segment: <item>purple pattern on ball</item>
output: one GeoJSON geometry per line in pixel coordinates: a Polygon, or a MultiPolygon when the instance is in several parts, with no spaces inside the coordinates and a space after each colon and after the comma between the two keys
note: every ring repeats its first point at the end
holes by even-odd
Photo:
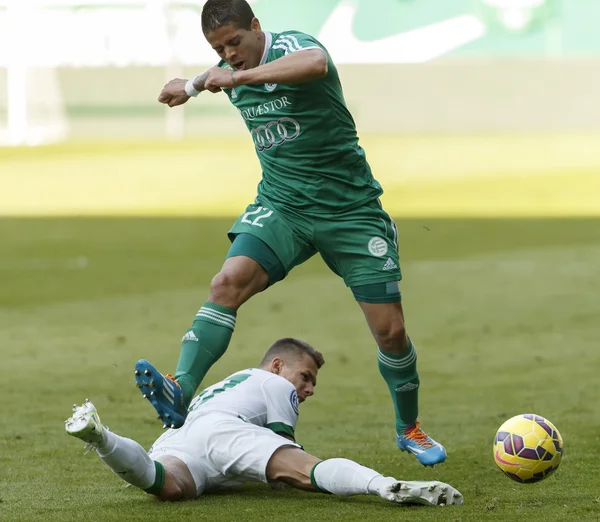
{"type": "Polygon", "coordinates": [[[518,454],[519,457],[532,460],[539,460],[538,454],[537,454],[536,450],[530,448],[526,448],[521,450],[518,454]]]}
{"type": "Polygon", "coordinates": [[[496,436],[496,443],[505,441],[510,435],[508,432],[498,432],[496,436]]]}
{"type": "Polygon", "coordinates": [[[537,423],[552,437],[553,435],[553,430],[543,421],[538,421],[537,423]]]}
{"type": "Polygon", "coordinates": [[[513,440],[515,451],[518,454],[524,448],[524,444],[523,439],[521,436],[517,435],[513,435],[513,440]]]}
{"type": "Polygon", "coordinates": [[[523,483],[523,479],[521,479],[518,475],[508,472],[505,471],[504,473],[510,478],[515,481],[521,483],[523,483]]]}
{"type": "Polygon", "coordinates": [[[537,457],[540,459],[544,458],[544,456],[546,452],[545,448],[542,446],[538,446],[535,451],[536,451],[537,457]]]}

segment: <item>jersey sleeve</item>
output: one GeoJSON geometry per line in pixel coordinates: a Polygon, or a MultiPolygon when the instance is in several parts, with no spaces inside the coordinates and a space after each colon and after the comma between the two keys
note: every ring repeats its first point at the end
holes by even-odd
{"type": "Polygon", "coordinates": [[[271,48],[278,51],[282,57],[283,56],[295,52],[313,49],[319,49],[326,52],[324,46],[313,37],[305,33],[294,31],[287,31],[276,36],[271,48]]]}
{"type": "Polygon", "coordinates": [[[298,416],[299,399],[295,388],[291,383],[282,377],[275,376],[263,382],[263,390],[267,406],[267,416],[266,427],[277,433],[280,433],[295,437],[295,427],[297,422],[298,416]]]}

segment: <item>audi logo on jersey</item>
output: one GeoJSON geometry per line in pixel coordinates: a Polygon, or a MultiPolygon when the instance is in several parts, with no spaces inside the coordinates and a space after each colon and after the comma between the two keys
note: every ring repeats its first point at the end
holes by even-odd
{"type": "Polygon", "coordinates": [[[251,131],[251,134],[256,148],[259,152],[265,150],[282,145],[285,141],[291,141],[295,139],[299,136],[301,128],[299,123],[291,117],[283,117],[277,120],[274,120],[251,131]]]}

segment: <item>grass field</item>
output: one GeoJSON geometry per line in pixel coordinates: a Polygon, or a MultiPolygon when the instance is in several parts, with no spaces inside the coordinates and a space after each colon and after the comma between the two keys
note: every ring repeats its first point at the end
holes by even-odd
{"type": "Polygon", "coordinates": [[[242,311],[231,348],[206,379],[211,382],[239,368],[256,364],[267,344],[281,335],[302,336],[324,351],[326,358],[315,397],[303,405],[298,436],[308,450],[322,457],[346,456],[401,478],[446,480],[461,489],[467,502],[461,509],[401,509],[368,497],[346,500],[292,491],[279,493],[259,486],[243,487],[238,493],[210,495],[188,504],[161,505],[122,484],[94,455],[83,456],[82,445],[66,436],[63,425],[72,403],[91,398],[111,428],[148,446],[161,431],[150,408],[133,387],[132,366],[139,357],[148,357],[164,369],[174,369],[180,337],[207,292],[206,283],[219,266],[226,244],[224,233],[230,220],[184,219],[89,218],[85,219],[1,219],[0,355],[4,372],[0,448],[0,520],[266,520],[401,520],[596,520],[600,515],[598,372],[600,357],[598,348],[600,304],[600,220],[400,220],[405,281],[403,288],[410,331],[418,346],[422,379],[421,418],[425,428],[448,447],[449,459],[445,465],[426,470],[394,448],[391,409],[386,387],[378,375],[374,345],[348,290],[317,259],[298,269],[283,283],[252,300],[242,311]],[[491,457],[491,440],[502,420],[525,410],[543,414],[557,424],[565,440],[565,459],[559,471],[545,482],[525,487],[512,483],[496,469],[491,457]]]}
{"type": "MultiPolygon", "coordinates": [[[[231,217],[165,216],[182,207],[180,195],[187,196],[186,215],[201,201],[195,213],[227,212],[209,204],[231,189],[239,209],[252,193],[256,178],[232,187],[234,168],[253,170],[243,151],[227,157],[228,169],[220,174],[218,159],[225,151],[203,149],[211,166],[205,176],[221,176],[204,191],[189,173],[195,167],[192,144],[159,147],[148,157],[147,148],[90,146],[1,152],[0,229],[0,360],[3,371],[0,434],[0,521],[257,520],[582,521],[600,520],[600,354],[598,350],[600,306],[600,218],[595,217],[598,204],[597,175],[586,166],[547,172],[528,166],[534,176],[523,181],[534,196],[544,191],[552,197],[522,201],[523,218],[511,218],[510,195],[514,179],[489,172],[489,183],[476,176],[477,161],[472,160],[469,176],[448,176],[440,192],[444,168],[430,180],[393,179],[392,167],[375,154],[374,159],[390,187],[386,204],[402,212],[410,198],[419,198],[423,206],[411,217],[398,218],[404,278],[403,291],[409,331],[417,346],[421,379],[421,420],[425,429],[446,446],[450,455],[446,464],[427,470],[394,447],[391,400],[377,369],[375,346],[350,291],[316,258],[294,271],[287,280],[250,301],[240,312],[232,345],[206,378],[211,383],[240,368],[255,365],[269,343],[281,336],[299,336],[322,350],[326,358],[315,396],[303,405],[297,435],[307,450],[321,457],[345,456],[401,479],[439,479],[455,485],[465,496],[464,508],[399,508],[374,498],[342,499],[293,491],[278,492],[258,484],[180,504],[160,504],[121,482],[92,453],[84,457],[81,443],[65,435],[63,424],[73,405],[89,396],[110,428],[147,446],[162,432],[152,410],[135,389],[132,368],[137,358],[148,358],[166,371],[174,370],[179,351],[179,340],[206,296],[208,282],[220,266],[227,247],[226,233],[231,217]],[[545,482],[520,486],[502,475],[493,462],[491,446],[495,431],[508,416],[529,411],[544,415],[557,425],[566,443],[562,467],[545,482]],[[465,196],[465,184],[482,190],[496,206],[489,219],[429,217],[425,210],[446,209],[448,216],[483,207],[475,192],[465,196]],[[104,216],[76,217],[87,204],[104,216]],[[22,217],[26,215],[63,213],[73,217],[22,217]],[[156,198],[162,191],[169,205],[160,207],[156,198]],[[150,174],[146,184],[139,170],[145,166],[150,174]]],[[[504,168],[518,178],[518,173],[507,163],[504,168]]]]}

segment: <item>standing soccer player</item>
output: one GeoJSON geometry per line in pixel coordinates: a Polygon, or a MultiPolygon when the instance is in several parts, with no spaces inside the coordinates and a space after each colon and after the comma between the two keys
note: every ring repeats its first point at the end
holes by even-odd
{"type": "Polygon", "coordinates": [[[397,226],[380,205],[381,185],[374,179],[357,136],[355,124],[345,104],[338,73],[326,49],[313,37],[295,30],[275,34],[263,30],[246,0],[207,0],[202,12],[202,31],[221,60],[218,65],[192,80],[174,79],[165,86],[158,99],[171,107],[183,104],[202,91],[224,91],[243,118],[252,137],[262,169],[257,198],[236,221],[228,234],[232,244],[221,271],[212,279],[208,301],[201,306],[190,329],[184,335],[175,376],[161,374],[144,359],[136,364],[137,385],[150,377],[153,392],[146,395],[167,427],[179,427],[184,423],[188,405],[208,370],[225,353],[235,327],[237,311],[249,298],[283,279],[294,268],[318,252],[332,271],[344,279],[361,308],[377,344],[379,369],[389,388],[396,412],[396,439],[399,449],[413,453],[421,464],[430,466],[445,461],[446,450],[421,430],[418,420],[418,397],[419,381],[415,347],[406,332],[399,288],[400,275],[397,226]]]}

